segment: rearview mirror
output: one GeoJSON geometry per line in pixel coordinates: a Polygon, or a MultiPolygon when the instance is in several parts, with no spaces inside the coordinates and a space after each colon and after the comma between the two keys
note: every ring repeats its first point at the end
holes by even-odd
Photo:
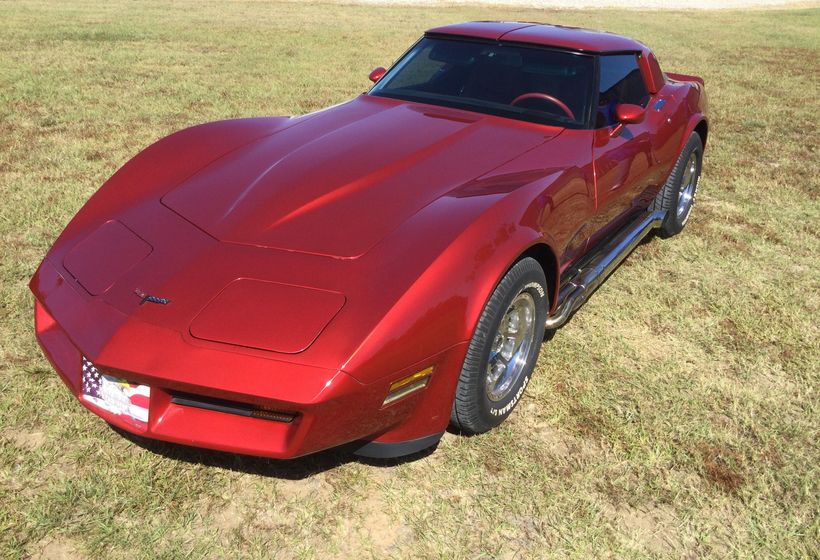
{"type": "Polygon", "coordinates": [[[369,75],[369,79],[374,83],[378,82],[382,78],[386,72],[386,69],[382,67],[376,67],[369,75]]]}

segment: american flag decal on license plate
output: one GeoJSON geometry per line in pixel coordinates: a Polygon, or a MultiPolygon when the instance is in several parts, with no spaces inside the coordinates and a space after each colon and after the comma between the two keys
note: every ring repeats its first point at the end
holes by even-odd
{"type": "Polygon", "coordinates": [[[125,380],[116,378],[100,372],[92,362],[83,356],[82,363],[82,397],[86,401],[121,418],[124,422],[142,430],[147,429],[150,395],[150,387],[146,385],[133,384],[125,380]]]}

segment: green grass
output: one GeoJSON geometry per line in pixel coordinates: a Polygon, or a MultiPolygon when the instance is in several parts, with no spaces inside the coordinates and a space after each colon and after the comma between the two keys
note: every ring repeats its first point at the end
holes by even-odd
{"type": "Polygon", "coordinates": [[[494,8],[386,8],[321,4],[108,2],[42,3],[0,2],[0,557],[192,557],[365,558],[812,557],[820,556],[818,415],[820,270],[818,161],[820,10],[719,12],[547,11],[494,8]],[[698,206],[683,236],[642,245],[575,318],[544,347],[536,374],[518,410],[501,429],[473,439],[448,434],[434,455],[388,468],[357,462],[335,451],[288,464],[159,445],[147,448],[119,435],[75,403],[39,351],[32,334],[32,299],[25,285],[54,237],[107,176],[145,145],[181,127],[227,117],[302,113],[350,98],[366,88],[369,69],[392,62],[426,27],[465,19],[524,19],[603,28],[637,37],[655,48],[665,69],[704,76],[713,117],[698,206]]]}

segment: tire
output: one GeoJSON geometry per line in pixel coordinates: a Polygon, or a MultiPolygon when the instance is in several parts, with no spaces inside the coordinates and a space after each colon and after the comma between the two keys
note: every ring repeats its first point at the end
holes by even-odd
{"type": "Polygon", "coordinates": [[[492,294],[483,310],[469,345],[458,383],[451,414],[451,425],[463,433],[471,434],[483,433],[499,425],[508,417],[519,401],[528,383],[538,357],[544,334],[549,300],[547,283],[541,266],[533,258],[524,258],[516,263],[505,275],[492,294]]]}
{"type": "Polygon", "coordinates": [[[689,219],[695,202],[702,164],[703,148],[702,140],[697,132],[693,132],[687,141],[666,183],[656,197],[649,209],[651,211],[661,210],[666,212],[666,216],[658,234],[664,238],[672,237],[682,231],[689,219]]]}

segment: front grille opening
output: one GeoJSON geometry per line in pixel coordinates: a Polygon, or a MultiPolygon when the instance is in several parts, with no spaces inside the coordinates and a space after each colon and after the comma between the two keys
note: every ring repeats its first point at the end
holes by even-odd
{"type": "Polygon", "coordinates": [[[290,423],[295,419],[296,415],[294,414],[255,407],[244,403],[186,393],[174,392],[171,395],[171,402],[176,405],[185,406],[248,417],[256,418],[285,423],[290,423]]]}

